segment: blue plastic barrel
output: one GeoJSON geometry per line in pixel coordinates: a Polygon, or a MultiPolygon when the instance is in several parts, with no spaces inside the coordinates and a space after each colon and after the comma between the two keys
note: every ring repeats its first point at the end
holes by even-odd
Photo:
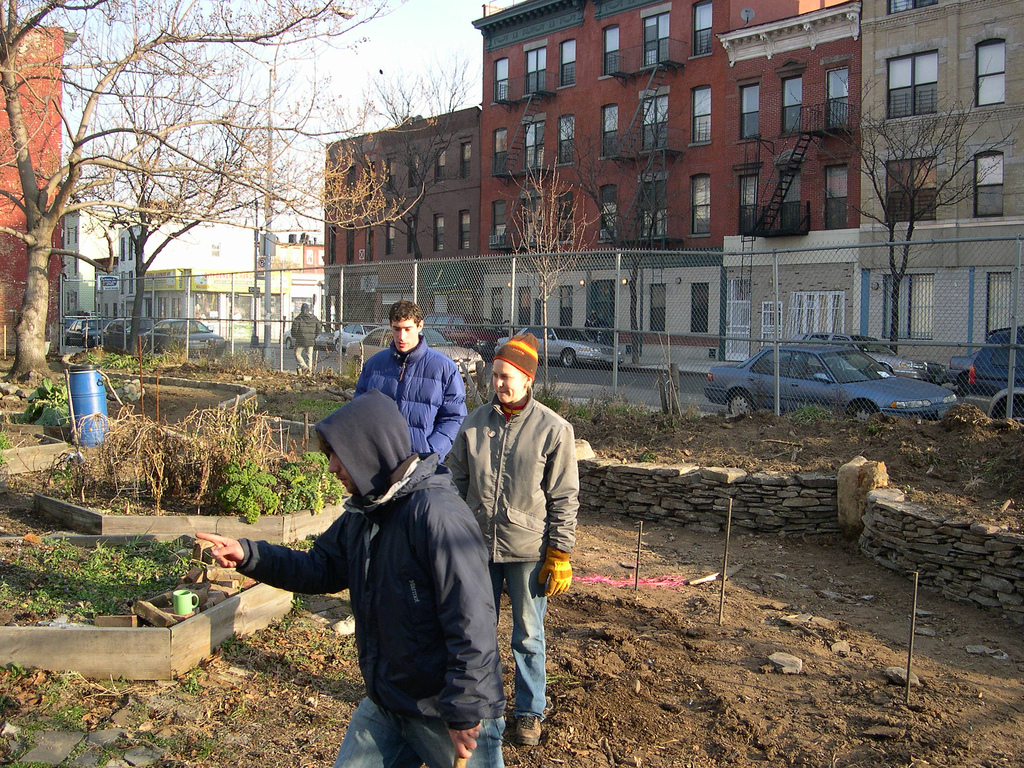
{"type": "Polygon", "coordinates": [[[101,376],[96,366],[91,365],[70,366],[70,397],[80,444],[89,447],[101,444],[108,430],[108,420],[105,387],[101,376]]]}

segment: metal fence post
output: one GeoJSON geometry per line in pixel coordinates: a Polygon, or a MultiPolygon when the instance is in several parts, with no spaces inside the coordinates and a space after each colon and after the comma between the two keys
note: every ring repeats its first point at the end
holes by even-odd
{"type": "Polygon", "coordinates": [[[419,262],[414,260],[413,265],[413,294],[412,299],[413,303],[419,304],[418,297],[418,268],[419,262]]]}
{"type": "Polygon", "coordinates": [[[621,252],[617,252],[615,262],[615,275],[613,303],[613,340],[612,349],[612,389],[615,394],[618,390],[618,359],[619,337],[618,327],[619,323],[620,298],[621,278],[621,252]]]}
{"type": "Polygon", "coordinates": [[[1020,288],[1020,278],[1022,258],[1022,248],[1024,241],[1019,234],[1017,240],[1017,251],[1013,277],[1013,285],[1011,299],[1011,321],[1007,392],[1006,418],[1013,420],[1014,416],[1014,406],[1016,367],[1016,346],[1018,342],[1018,300],[1020,288]]]}
{"type": "Polygon", "coordinates": [[[230,290],[229,313],[229,320],[228,327],[230,338],[230,352],[234,356],[235,319],[234,315],[235,303],[235,272],[230,273],[230,290]]]}
{"type": "MultiPolygon", "coordinates": [[[[777,250],[773,249],[772,258],[774,297],[775,304],[773,313],[775,317],[775,338],[773,347],[774,363],[774,380],[773,384],[774,392],[774,412],[777,417],[781,414],[780,393],[780,364],[779,345],[781,338],[780,334],[782,319],[779,309],[779,278],[777,250]]],[[[754,308],[751,307],[751,314],[754,308]]]]}
{"type": "Polygon", "coordinates": [[[338,327],[340,328],[344,326],[344,288],[345,270],[344,266],[339,266],[339,270],[337,312],[337,317],[338,327]]]}
{"type": "Polygon", "coordinates": [[[517,259],[513,256],[511,260],[511,274],[509,283],[510,293],[510,303],[509,326],[508,330],[510,338],[513,335],[516,324],[515,305],[516,281],[516,275],[517,259]]]}

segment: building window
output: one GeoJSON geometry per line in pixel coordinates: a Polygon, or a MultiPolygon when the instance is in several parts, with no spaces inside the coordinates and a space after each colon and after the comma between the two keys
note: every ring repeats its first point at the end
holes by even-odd
{"type": "Polygon", "coordinates": [[[978,217],[1003,215],[1003,153],[987,153],[975,156],[974,216],[978,217]]]}
{"type": "Polygon", "coordinates": [[[351,229],[346,229],[346,263],[351,265],[354,261],[355,249],[355,232],[351,229]]]}
{"type": "Polygon", "coordinates": [[[527,286],[520,286],[518,290],[517,315],[517,323],[522,326],[529,325],[532,317],[531,312],[531,289],[527,286]]]}
{"type": "Polygon", "coordinates": [[[439,252],[444,251],[444,229],[445,223],[443,214],[435,214],[433,218],[433,243],[434,251],[439,252]]]}
{"type": "Polygon", "coordinates": [[[563,327],[568,327],[573,325],[573,286],[567,285],[559,286],[559,325],[563,327]]]}
{"type": "Polygon", "coordinates": [[[601,206],[599,239],[605,241],[613,239],[617,232],[617,186],[613,184],[600,186],[600,194],[601,206]]]}
{"type": "Polygon", "coordinates": [[[375,230],[372,226],[366,229],[366,242],[365,261],[374,261],[375,251],[375,230]]]}
{"type": "Polygon", "coordinates": [[[692,143],[707,143],[711,141],[711,86],[702,86],[692,89],[692,143]]]}
{"type": "Polygon", "coordinates": [[[1011,324],[1012,286],[1011,272],[990,272],[987,276],[986,317],[986,335],[994,330],[1007,327],[1011,324]]]}
{"type": "Polygon", "coordinates": [[[602,106],[602,133],[601,152],[602,156],[617,156],[618,152],[618,105],[612,104],[602,106]]]}
{"type": "Polygon", "coordinates": [[[976,48],[976,102],[978,106],[1001,103],[1005,102],[1005,42],[1001,40],[992,40],[979,44],[976,48]]]}
{"type": "Polygon", "coordinates": [[[937,108],[937,78],[938,56],[937,52],[930,52],[888,60],[888,118],[894,118],[935,113],[937,108]]]}
{"type": "Polygon", "coordinates": [[[665,332],[666,328],[666,285],[663,283],[650,284],[649,289],[650,296],[649,301],[649,331],[665,332]]]}
{"type": "Polygon", "coordinates": [[[709,328],[709,300],[710,292],[708,283],[691,283],[690,319],[690,333],[707,333],[709,328]]]}
{"type": "Polygon", "coordinates": [[[697,3],[693,8],[693,56],[710,54],[712,50],[712,2],[709,0],[705,2],[697,3]]]}
{"type": "Polygon", "coordinates": [[[543,165],[544,139],[544,121],[535,121],[526,125],[525,136],[525,144],[526,156],[525,161],[527,170],[533,170],[540,169],[543,165]]]}
{"type": "Polygon", "coordinates": [[[807,333],[840,333],[844,330],[845,295],[843,291],[803,291],[790,293],[791,306],[789,313],[786,333],[790,338],[807,333]]]}
{"type": "Polygon", "coordinates": [[[912,159],[914,160],[890,161],[886,165],[887,199],[887,216],[893,221],[934,220],[936,213],[936,178],[934,158],[912,159]]]}
{"type": "Polygon", "coordinates": [[[394,223],[387,223],[385,230],[386,235],[385,244],[385,255],[394,255],[396,230],[394,223]]]}
{"type": "Polygon", "coordinates": [[[653,66],[668,59],[669,19],[669,12],[650,16],[643,19],[643,66],[648,67],[653,66]]]}
{"type": "Polygon", "coordinates": [[[906,276],[907,292],[907,316],[906,337],[913,339],[931,339],[933,335],[933,308],[934,274],[911,274],[906,276]]]}
{"type": "MultiPolygon", "coordinates": [[[[780,227],[784,231],[791,232],[803,229],[803,207],[801,197],[801,176],[798,171],[791,176],[789,185],[784,196],[779,218],[780,227]]],[[[780,169],[780,184],[783,173],[780,169]]]]}
{"type": "Polygon", "coordinates": [[[847,227],[848,170],[846,165],[826,166],[826,184],[825,229],[838,229],[847,227]]]}
{"type": "Polygon", "coordinates": [[[563,164],[572,163],[574,159],[574,144],[575,120],[573,115],[563,115],[559,119],[558,156],[558,162],[563,164]]]}
{"type": "Polygon", "coordinates": [[[668,95],[661,95],[643,99],[642,149],[646,151],[667,148],[668,95]]]}
{"type": "Polygon", "coordinates": [[[409,160],[407,167],[407,186],[411,188],[418,185],[417,163],[415,158],[409,160]]]}
{"type": "Polygon", "coordinates": [[[494,131],[494,145],[492,161],[493,165],[493,175],[501,175],[508,172],[507,133],[507,128],[499,128],[494,131]]]}
{"type": "Polygon", "coordinates": [[[494,68],[494,101],[499,102],[503,102],[509,100],[510,95],[509,90],[509,61],[506,57],[495,61],[494,68]]]}
{"type": "Polygon", "coordinates": [[[504,200],[496,200],[492,202],[492,228],[490,238],[490,247],[493,248],[505,247],[507,202],[504,200]]]}
{"type": "Polygon", "coordinates": [[[640,199],[640,236],[645,239],[660,238],[666,236],[667,212],[666,183],[664,179],[649,179],[641,182],[640,199]]]}
{"type": "Polygon", "coordinates": [[[572,237],[574,204],[572,191],[567,191],[558,196],[557,203],[557,217],[558,237],[560,242],[565,243],[570,241],[572,237]]]}
{"type": "Polygon", "coordinates": [[[525,93],[529,94],[546,91],[546,48],[541,47],[527,51],[525,56],[526,60],[526,84],[525,93]]]}
{"type": "Polygon", "coordinates": [[[607,75],[615,74],[620,72],[619,51],[619,26],[611,26],[603,29],[603,65],[602,74],[607,75]]]}
{"type": "Polygon", "coordinates": [[[470,213],[467,209],[459,212],[459,249],[466,250],[470,248],[470,213]]]}
{"type": "Polygon", "coordinates": [[[505,322],[505,315],[506,303],[504,299],[504,289],[500,286],[491,288],[491,322],[499,326],[505,322]]]}
{"type": "Polygon", "coordinates": [[[778,322],[782,314],[782,302],[772,302],[762,302],[761,307],[761,336],[763,340],[772,340],[778,338],[778,333],[779,327],[778,322]]]}
{"type": "Polygon", "coordinates": [[[782,80],[782,133],[795,133],[800,131],[802,126],[802,77],[798,76],[782,80]]]}
{"type": "Polygon", "coordinates": [[[560,58],[559,81],[560,86],[568,86],[576,84],[576,42],[573,38],[562,42],[560,45],[560,58]]]}
{"type": "Polygon", "coordinates": [[[757,222],[758,214],[757,208],[758,176],[754,175],[744,175],[739,177],[739,207],[740,219],[739,226],[741,235],[752,235],[757,222]]]}
{"type": "Polygon", "coordinates": [[[691,234],[710,234],[710,212],[711,208],[710,191],[710,174],[701,174],[691,177],[691,234]]]}
{"type": "Polygon", "coordinates": [[[937,4],[937,0],[888,0],[888,10],[890,14],[930,6],[937,4]]]}
{"type": "Polygon", "coordinates": [[[753,138],[760,135],[759,126],[759,84],[745,86],[740,89],[741,103],[741,117],[740,134],[741,138],[753,138]]]}
{"type": "Polygon", "coordinates": [[[467,180],[470,176],[471,170],[472,148],[471,142],[465,142],[460,144],[460,177],[467,180]]]}
{"type": "Polygon", "coordinates": [[[832,70],[827,73],[827,127],[833,128],[847,125],[849,120],[849,71],[845,68],[832,70]]]}
{"type": "Polygon", "coordinates": [[[410,216],[406,223],[406,254],[413,254],[416,232],[416,220],[410,216]]]}
{"type": "Polygon", "coordinates": [[[445,174],[446,154],[446,150],[442,149],[435,158],[434,175],[434,180],[439,181],[443,180],[445,174]]]}

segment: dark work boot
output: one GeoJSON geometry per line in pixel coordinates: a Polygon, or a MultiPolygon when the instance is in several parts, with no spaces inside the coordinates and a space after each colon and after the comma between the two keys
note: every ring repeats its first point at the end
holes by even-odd
{"type": "Polygon", "coordinates": [[[541,726],[539,716],[518,716],[514,736],[514,741],[521,745],[538,745],[541,737],[541,726]]]}

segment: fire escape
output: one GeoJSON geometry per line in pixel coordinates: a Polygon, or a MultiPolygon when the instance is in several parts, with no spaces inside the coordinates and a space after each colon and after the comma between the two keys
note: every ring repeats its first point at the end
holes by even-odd
{"type": "Polygon", "coordinates": [[[623,85],[645,81],[636,108],[616,147],[604,149],[606,154],[621,164],[628,164],[635,169],[635,185],[631,199],[619,219],[621,230],[618,234],[618,242],[640,248],[665,248],[674,243],[668,232],[667,199],[669,166],[682,152],[683,142],[668,125],[667,95],[658,93],[669,73],[683,68],[687,49],[683,41],[670,38],[659,38],[644,42],[642,46],[605,54],[605,72],[618,78],[623,85]]]}
{"type": "Polygon", "coordinates": [[[544,124],[535,122],[535,118],[543,103],[556,95],[548,86],[553,73],[546,70],[528,71],[525,77],[495,82],[494,102],[503,105],[510,113],[519,110],[515,131],[507,143],[505,152],[495,151],[493,158],[492,175],[500,179],[508,186],[516,188],[516,193],[511,195],[506,210],[504,225],[495,226],[489,238],[489,245],[492,250],[512,250],[516,247],[508,231],[523,200],[529,198],[532,193],[530,187],[537,174],[544,170],[544,143],[543,136],[544,124]],[[532,141],[526,144],[529,137],[532,141]]]}
{"type": "MultiPolygon", "coordinates": [[[[812,142],[850,131],[852,127],[847,100],[843,99],[831,99],[823,105],[801,106],[791,128],[787,133],[796,137],[795,145],[777,155],[775,164],[778,170],[778,179],[766,204],[756,209],[756,215],[741,216],[741,234],[744,238],[744,251],[748,242],[757,237],[802,236],[810,232],[810,201],[789,200],[791,190],[798,176],[812,142]]],[[[775,154],[774,145],[759,138],[756,143],[756,164],[760,169],[760,150],[763,143],[775,154]]]]}

